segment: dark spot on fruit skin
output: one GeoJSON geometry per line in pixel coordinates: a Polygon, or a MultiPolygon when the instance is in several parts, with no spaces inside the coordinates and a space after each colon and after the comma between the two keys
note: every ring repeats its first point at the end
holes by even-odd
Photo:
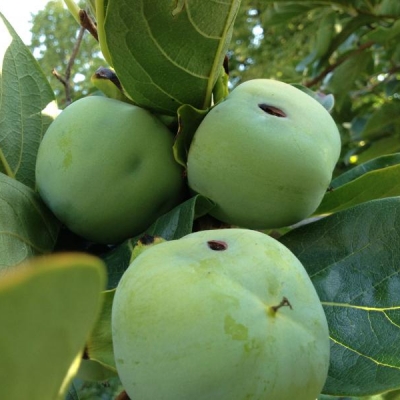
{"type": "Polygon", "coordinates": [[[287,116],[284,111],[276,107],[263,103],[259,104],[258,105],[260,109],[261,109],[268,114],[278,117],[283,118],[287,116]]]}
{"type": "Polygon", "coordinates": [[[151,235],[147,234],[145,234],[139,239],[140,243],[144,244],[145,245],[149,245],[153,243],[154,243],[155,237],[151,235]]]}
{"type": "Polygon", "coordinates": [[[228,248],[228,244],[226,242],[218,240],[211,240],[207,242],[208,247],[212,250],[217,251],[223,251],[227,249],[228,248]]]}

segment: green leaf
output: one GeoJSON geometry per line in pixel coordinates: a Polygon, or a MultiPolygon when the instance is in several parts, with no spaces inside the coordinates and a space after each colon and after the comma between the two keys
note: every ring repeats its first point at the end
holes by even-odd
{"type": "Polygon", "coordinates": [[[400,20],[398,20],[390,27],[384,27],[380,26],[375,29],[371,32],[364,36],[365,40],[370,40],[380,44],[385,44],[390,40],[397,38],[400,34],[400,20]]]}
{"type": "MultiPolygon", "coordinates": [[[[361,13],[361,14],[342,20],[342,24],[340,32],[333,38],[329,47],[324,56],[318,61],[319,68],[329,64],[330,56],[356,32],[363,26],[367,26],[372,23],[377,21],[379,18],[374,15],[366,14],[361,13]]],[[[348,4],[347,0],[340,2],[344,5],[348,4]]],[[[332,3],[329,0],[328,3],[332,3]]]]}
{"type": "Polygon", "coordinates": [[[377,161],[376,160],[370,161],[368,165],[360,165],[356,171],[350,170],[345,177],[340,178],[343,185],[338,185],[337,181],[332,182],[332,190],[326,193],[322,201],[314,215],[318,215],[335,212],[349,208],[361,203],[376,199],[396,196],[400,196],[400,182],[399,178],[400,174],[399,154],[396,157],[396,164],[388,166],[379,167],[381,160],[377,161]],[[346,183],[346,178],[352,178],[346,183]]]}
{"type": "Polygon", "coordinates": [[[328,89],[334,94],[338,104],[342,104],[349,91],[352,90],[357,79],[370,62],[372,62],[372,56],[367,50],[359,53],[355,53],[334,70],[332,77],[328,84],[328,89]]]}
{"type": "Polygon", "coordinates": [[[101,304],[101,292],[105,284],[105,265],[97,258],[83,254],[73,253],[39,257],[17,267],[0,279],[0,311],[2,327],[0,331],[0,399],[19,400],[23,399],[36,400],[52,399],[56,400],[63,399],[71,379],[76,374],[85,342],[100,310],[101,304]]]}
{"type": "Polygon", "coordinates": [[[384,104],[379,107],[370,117],[367,121],[361,133],[362,138],[367,139],[371,139],[375,138],[389,134],[393,132],[396,126],[400,125],[400,101],[396,100],[384,104]]]}
{"type": "Polygon", "coordinates": [[[240,0],[208,2],[201,0],[178,0],[172,1],[146,0],[109,0],[106,13],[105,26],[106,39],[113,66],[126,92],[137,105],[164,114],[175,115],[178,108],[185,103],[199,109],[206,109],[211,106],[212,91],[219,74],[230,41],[234,21],[240,5],[240,0]]]}
{"type": "Polygon", "coordinates": [[[316,92],[300,84],[293,83],[291,85],[304,92],[319,102],[327,111],[331,111],[333,109],[334,105],[334,96],[331,94],[325,94],[320,92],[316,92]]]}
{"type": "Polygon", "coordinates": [[[293,230],[279,239],[294,253],[304,265],[319,295],[327,317],[331,340],[331,361],[328,378],[323,393],[338,396],[365,396],[400,388],[400,210],[400,196],[367,202],[293,230]]]}
{"type": "Polygon", "coordinates": [[[399,400],[400,396],[400,391],[395,390],[397,391],[386,392],[386,393],[363,397],[340,397],[323,395],[319,396],[317,400],[399,400]]]}
{"type": "Polygon", "coordinates": [[[0,141],[0,171],[22,182],[31,188],[35,188],[35,165],[38,148],[42,137],[47,128],[58,112],[53,92],[49,84],[35,59],[2,14],[0,13],[0,141]]]}
{"type": "Polygon", "coordinates": [[[361,164],[379,157],[390,154],[396,153],[400,151],[400,141],[399,134],[393,134],[385,137],[379,138],[378,140],[374,140],[370,142],[365,146],[361,148],[352,156],[350,161],[356,164],[361,164]]]}
{"type": "Polygon", "coordinates": [[[32,256],[48,253],[52,251],[56,242],[60,226],[59,222],[44,204],[38,194],[28,187],[21,183],[1,173],[0,174],[0,277],[2,272],[32,256]]]}
{"type": "Polygon", "coordinates": [[[189,105],[182,105],[178,110],[178,121],[179,127],[175,142],[173,146],[173,150],[174,156],[177,162],[186,168],[187,159],[189,151],[190,146],[195,133],[200,124],[207,114],[209,110],[199,110],[189,105]]]}
{"type": "Polygon", "coordinates": [[[178,206],[158,219],[143,233],[125,242],[107,254],[104,258],[108,268],[108,289],[112,289],[116,287],[122,275],[129,265],[133,249],[140,238],[145,234],[162,237],[166,240],[178,239],[192,232],[194,220],[206,214],[214,205],[211,201],[200,195],[196,195],[178,206]]]}
{"type": "MultiPolygon", "coordinates": [[[[102,294],[103,300],[102,302],[103,306],[99,317],[86,344],[86,353],[89,359],[89,360],[98,362],[103,368],[99,368],[94,364],[91,369],[92,379],[100,380],[104,379],[105,370],[108,370],[110,374],[108,378],[112,373],[116,374],[116,370],[113,351],[111,324],[111,317],[112,307],[115,291],[115,289],[111,290],[105,291],[102,294]]],[[[88,366],[86,366],[86,373],[88,373],[88,366]]]]}
{"type": "Polygon", "coordinates": [[[336,21],[336,14],[333,10],[323,17],[319,22],[318,29],[315,36],[315,42],[313,48],[315,51],[315,56],[314,60],[322,57],[329,51],[332,40],[334,36],[335,28],[334,26],[336,21]]]}
{"type": "Polygon", "coordinates": [[[394,166],[400,164],[400,153],[396,153],[379,157],[357,166],[342,174],[337,177],[332,181],[330,186],[335,189],[358,178],[367,173],[373,171],[382,169],[390,166],[394,166]]]}
{"type": "Polygon", "coordinates": [[[274,8],[267,8],[263,15],[263,21],[265,22],[265,26],[270,27],[281,24],[290,22],[294,18],[307,13],[317,6],[306,0],[303,5],[301,1],[291,2],[284,2],[286,1],[278,2],[274,1],[274,8]]]}

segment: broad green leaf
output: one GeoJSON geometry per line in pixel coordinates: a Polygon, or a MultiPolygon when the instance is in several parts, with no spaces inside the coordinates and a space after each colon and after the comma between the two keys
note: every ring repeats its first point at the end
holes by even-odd
{"type": "Polygon", "coordinates": [[[395,0],[382,0],[380,3],[379,9],[379,13],[382,15],[387,16],[391,15],[392,16],[400,16],[400,2],[399,2],[395,0]]]}
{"type": "Polygon", "coordinates": [[[189,151],[190,146],[195,133],[200,124],[207,114],[209,110],[199,110],[189,105],[182,105],[178,110],[178,123],[179,127],[178,131],[173,148],[174,157],[179,164],[186,168],[187,159],[189,151]]]}
{"type": "Polygon", "coordinates": [[[342,174],[337,177],[332,181],[330,186],[335,189],[358,178],[367,173],[373,171],[382,169],[390,166],[394,166],[400,164],[400,153],[396,153],[379,157],[357,166],[342,174]]]}
{"type": "Polygon", "coordinates": [[[352,156],[350,161],[355,164],[361,164],[385,155],[396,153],[400,151],[400,141],[399,134],[394,134],[385,136],[377,140],[374,140],[368,143],[368,145],[362,148],[352,156]]]}
{"type": "Polygon", "coordinates": [[[370,201],[293,230],[280,238],[281,242],[297,256],[306,269],[317,291],[323,305],[328,321],[331,340],[331,361],[328,378],[323,393],[338,396],[366,396],[400,388],[400,215],[400,197],[395,197],[370,201]]]}
{"type": "Polygon", "coordinates": [[[333,190],[326,193],[322,201],[314,215],[318,215],[335,212],[346,209],[361,203],[376,199],[388,197],[400,196],[400,164],[390,166],[371,170],[348,182],[339,187],[335,187],[335,182],[332,182],[333,190]]]}
{"type": "Polygon", "coordinates": [[[11,272],[0,279],[0,310],[1,320],[0,341],[0,398],[10,400],[28,399],[33,400],[59,400],[63,399],[71,379],[78,369],[85,342],[95,322],[101,307],[101,292],[104,288],[106,279],[104,264],[97,258],[85,254],[71,253],[39,257],[17,267],[11,272]]]}
{"type": "Polygon", "coordinates": [[[317,6],[311,2],[307,1],[303,2],[306,4],[300,4],[303,3],[299,1],[293,2],[283,2],[273,2],[275,7],[266,9],[263,15],[263,20],[266,27],[270,27],[281,24],[288,23],[294,18],[307,13],[317,6]]]}
{"type": "Polygon", "coordinates": [[[178,239],[192,232],[194,220],[206,214],[214,205],[211,201],[200,195],[196,195],[178,206],[158,219],[142,234],[135,237],[125,242],[107,254],[104,258],[108,268],[108,289],[112,289],[116,287],[122,275],[129,265],[133,250],[141,237],[146,234],[153,236],[158,236],[168,240],[178,239]]]}
{"type": "Polygon", "coordinates": [[[335,31],[335,27],[334,27],[336,20],[335,12],[332,10],[319,21],[319,25],[315,37],[315,42],[313,48],[315,51],[315,59],[318,59],[322,57],[329,51],[332,40],[334,36],[335,31]]]}
{"type": "Polygon", "coordinates": [[[400,100],[396,100],[384,104],[377,109],[370,117],[367,121],[361,134],[362,138],[367,139],[371,139],[393,133],[394,129],[400,124],[400,100]]]}
{"type": "MultiPolygon", "coordinates": [[[[100,368],[94,364],[92,364],[91,372],[92,374],[92,380],[98,373],[96,380],[101,380],[105,373],[104,369],[109,371],[110,377],[112,373],[116,374],[116,370],[113,351],[111,324],[111,317],[112,307],[115,291],[116,289],[104,291],[102,294],[103,300],[102,302],[103,306],[99,317],[86,344],[85,352],[89,360],[100,364],[103,368],[100,368]]],[[[86,373],[88,373],[89,366],[86,366],[86,373]]]]}
{"type": "Polygon", "coordinates": [[[80,379],[84,381],[93,382],[104,382],[112,378],[117,376],[115,369],[105,365],[99,362],[88,359],[82,359],[75,379],[80,379]]]}
{"type": "Polygon", "coordinates": [[[185,103],[199,109],[206,109],[211,106],[212,91],[219,74],[231,37],[234,22],[241,0],[218,1],[190,0],[161,1],[157,0],[108,0],[105,22],[105,33],[108,50],[111,56],[113,66],[126,92],[137,105],[165,114],[175,115],[178,108],[185,103]]]}
{"type": "Polygon", "coordinates": [[[33,256],[48,253],[52,251],[56,242],[60,226],[59,222],[44,204],[38,194],[28,187],[21,183],[1,173],[0,174],[0,276],[11,267],[33,256]]]}
{"type": "Polygon", "coordinates": [[[328,88],[334,95],[339,105],[343,102],[349,91],[354,88],[354,83],[370,62],[372,62],[372,57],[370,53],[366,51],[363,52],[355,53],[338,67],[334,71],[331,79],[328,84],[328,88]]]}
{"type": "MultiPolygon", "coordinates": [[[[341,21],[341,29],[339,33],[332,39],[328,50],[322,58],[318,62],[319,67],[322,67],[330,63],[329,62],[330,56],[340,47],[356,32],[363,26],[367,26],[375,21],[379,18],[374,15],[366,13],[367,14],[360,13],[359,15],[348,18],[341,21]]],[[[347,0],[339,2],[345,5],[349,4],[347,0]]],[[[326,2],[331,3],[330,0],[326,2]]],[[[353,82],[349,80],[348,82],[353,82]]]]}
{"type": "Polygon", "coordinates": [[[329,396],[323,395],[319,396],[317,400],[399,400],[400,398],[400,391],[395,390],[397,391],[386,392],[386,393],[363,397],[345,397],[329,396]]]}
{"type": "Polygon", "coordinates": [[[400,20],[398,20],[390,27],[384,27],[380,26],[378,27],[370,33],[365,36],[365,40],[371,40],[377,43],[381,44],[385,44],[390,40],[397,38],[400,36],[400,20]]]}
{"type": "Polygon", "coordinates": [[[38,148],[42,137],[48,126],[58,113],[53,91],[35,59],[2,14],[0,13],[0,142],[0,171],[22,182],[31,188],[35,188],[35,165],[38,148]]]}

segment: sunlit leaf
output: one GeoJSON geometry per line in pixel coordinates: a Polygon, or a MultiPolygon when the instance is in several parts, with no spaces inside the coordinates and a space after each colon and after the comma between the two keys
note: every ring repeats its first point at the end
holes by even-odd
{"type": "Polygon", "coordinates": [[[36,258],[15,268],[11,272],[0,279],[0,312],[1,318],[0,341],[0,398],[10,400],[28,399],[33,400],[59,400],[63,399],[71,379],[76,374],[86,339],[95,322],[101,306],[101,292],[104,288],[106,279],[104,264],[98,259],[89,255],[77,254],[62,254],[36,258]]]}
{"type": "MultiPolygon", "coordinates": [[[[361,203],[376,199],[388,197],[400,196],[400,162],[399,157],[396,157],[396,161],[390,160],[393,164],[389,166],[381,165],[376,160],[370,161],[368,166],[361,165],[354,171],[348,172],[345,177],[338,177],[339,181],[332,181],[332,189],[326,193],[320,205],[314,214],[317,215],[335,212],[346,209],[361,203]],[[350,179],[347,183],[345,179],[350,179]]],[[[389,155],[384,158],[389,158],[389,155]]]]}
{"type": "Polygon", "coordinates": [[[291,231],[280,239],[302,262],[311,278],[322,302],[328,321],[331,340],[331,361],[328,378],[323,393],[338,396],[366,396],[400,388],[400,196],[367,202],[291,231]]]}
{"type": "Polygon", "coordinates": [[[219,75],[232,33],[233,25],[241,0],[219,1],[189,0],[162,1],[156,0],[109,0],[106,13],[105,32],[108,50],[111,56],[113,66],[126,92],[138,105],[165,114],[175,115],[178,108],[185,103],[199,109],[206,109],[210,106],[213,87],[219,75]]]}
{"type": "Polygon", "coordinates": [[[35,166],[37,151],[42,137],[47,128],[58,112],[54,97],[54,93],[35,59],[2,14],[0,13],[0,140],[0,171],[16,179],[33,188],[35,187],[35,166]]]}

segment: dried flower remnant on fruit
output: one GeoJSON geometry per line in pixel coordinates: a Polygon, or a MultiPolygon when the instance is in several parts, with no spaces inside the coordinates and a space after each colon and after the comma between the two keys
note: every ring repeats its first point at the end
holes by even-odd
{"type": "Polygon", "coordinates": [[[218,240],[211,240],[207,242],[208,247],[212,250],[217,251],[223,251],[227,249],[228,248],[228,244],[226,242],[218,240]]]}
{"type": "Polygon", "coordinates": [[[281,302],[278,305],[274,306],[271,307],[271,309],[275,314],[280,308],[284,307],[288,307],[292,310],[293,308],[291,304],[287,298],[285,297],[283,297],[281,302]]]}
{"type": "Polygon", "coordinates": [[[278,117],[283,118],[287,116],[285,112],[282,110],[278,108],[267,104],[261,103],[262,104],[258,104],[259,108],[268,114],[278,117]]]}

